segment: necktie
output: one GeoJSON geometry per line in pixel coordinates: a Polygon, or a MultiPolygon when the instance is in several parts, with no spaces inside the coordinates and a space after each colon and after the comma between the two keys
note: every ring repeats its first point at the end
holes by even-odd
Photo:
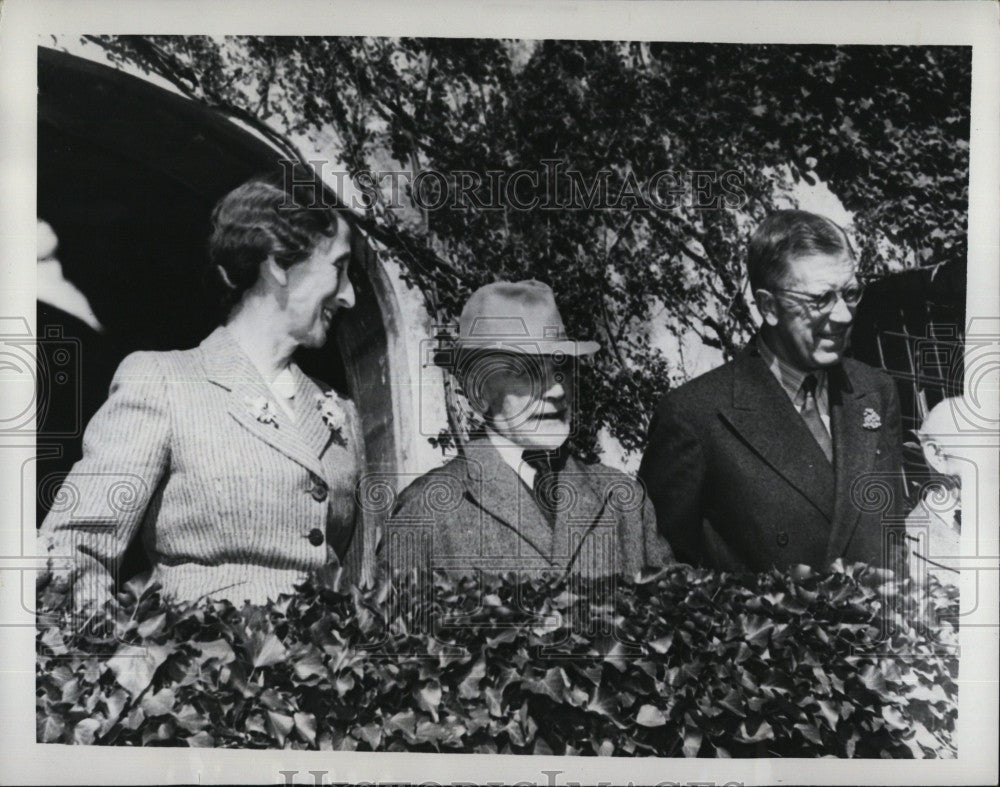
{"type": "Polygon", "coordinates": [[[802,382],[803,402],[800,413],[807,426],[829,462],[833,462],[833,449],[831,437],[823,423],[819,413],[816,397],[816,392],[818,381],[816,375],[808,374],[802,382]]]}
{"type": "Polygon", "coordinates": [[[554,526],[556,517],[557,502],[555,491],[559,471],[565,466],[566,458],[566,452],[562,446],[553,450],[525,450],[522,454],[522,459],[536,471],[532,490],[534,499],[550,526],[554,526]]]}

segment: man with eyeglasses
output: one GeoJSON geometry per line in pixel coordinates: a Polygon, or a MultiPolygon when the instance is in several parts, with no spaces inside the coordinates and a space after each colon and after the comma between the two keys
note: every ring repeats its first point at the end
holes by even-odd
{"type": "Polygon", "coordinates": [[[847,563],[860,561],[895,569],[903,569],[902,534],[890,526],[902,505],[900,408],[894,384],[884,373],[844,356],[862,287],[857,277],[855,254],[843,230],[824,216],[787,209],[768,215],[749,242],[748,277],[762,321],[758,334],[734,360],[668,393],[652,418],[649,443],[639,473],[656,508],[658,525],[679,560],[723,570],[758,571],[804,564],[823,569],[840,557],[847,563]]]}

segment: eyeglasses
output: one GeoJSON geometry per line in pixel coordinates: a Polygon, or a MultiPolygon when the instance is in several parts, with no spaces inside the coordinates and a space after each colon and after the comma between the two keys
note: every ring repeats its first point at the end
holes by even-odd
{"type": "Polygon", "coordinates": [[[809,293],[795,290],[774,288],[771,292],[791,295],[809,308],[817,312],[824,313],[832,311],[838,300],[842,299],[848,308],[855,308],[861,300],[865,288],[863,284],[857,283],[841,289],[830,290],[821,294],[809,293]]]}

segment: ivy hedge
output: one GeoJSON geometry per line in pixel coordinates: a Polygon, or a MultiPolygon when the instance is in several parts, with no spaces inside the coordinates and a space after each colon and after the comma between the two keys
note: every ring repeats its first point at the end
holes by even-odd
{"type": "Polygon", "coordinates": [[[166,604],[155,586],[127,585],[114,606],[82,627],[72,625],[65,588],[53,583],[42,589],[37,637],[37,739],[42,742],[121,745],[640,756],[948,757],[956,754],[952,740],[957,714],[957,630],[946,618],[957,616],[957,589],[935,583],[921,589],[878,569],[857,565],[821,574],[806,570],[737,576],[678,566],[635,580],[618,579],[613,590],[558,578],[474,580],[412,575],[368,589],[309,586],[266,607],[225,603],[166,604]]]}

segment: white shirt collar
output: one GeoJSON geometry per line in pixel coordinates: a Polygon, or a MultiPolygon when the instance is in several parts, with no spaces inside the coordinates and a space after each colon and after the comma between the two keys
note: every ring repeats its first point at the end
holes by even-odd
{"type": "Polygon", "coordinates": [[[757,346],[761,356],[768,368],[777,380],[796,407],[801,407],[800,394],[802,383],[808,374],[812,374],[817,378],[816,398],[822,411],[826,402],[827,374],[823,369],[813,370],[809,372],[800,370],[779,358],[769,347],[762,336],[758,335],[757,346]]]}
{"type": "Polygon", "coordinates": [[[284,368],[270,384],[271,389],[279,396],[286,399],[290,399],[294,398],[297,387],[297,383],[290,366],[284,368]]]}
{"type": "Polygon", "coordinates": [[[254,360],[253,356],[241,342],[236,332],[229,331],[229,334],[250,361],[268,388],[274,395],[280,405],[292,421],[297,420],[292,403],[297,389],[297,383],[291,368],[291,362],[272,380],[268,380],[264,371],[254,360]]]}
{"type": "Polygon", "coordinates": [[[522,459],[522,455],[525,449],[487,425],[485,432],[492,445],[498,452],[505,463],[513,469],[529,488],[533,488],[534,481],[537,471],[522,459]]]}

